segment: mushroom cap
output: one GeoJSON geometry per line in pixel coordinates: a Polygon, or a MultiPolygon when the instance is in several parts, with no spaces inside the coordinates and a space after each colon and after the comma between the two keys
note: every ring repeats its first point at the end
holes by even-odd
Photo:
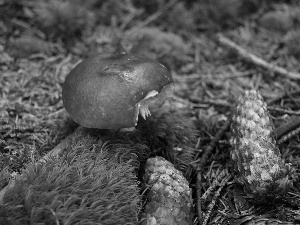
{"type": "Polygon", "coordinates": [[[78,64],[67,76],[63,85],[62,94],[63,103],[66,110],[75,121],[82,126],[90,128],[109,129],[114,129],[134,127],[137,123],[139,103],[144,100],[148,93],[159,92],[165,93],[166,86],[171,87],[174,91],[173,81],[172,77],[166,67],[154,60],[142,56],[125,54],[117,54],[113,55],[99,54],[78,64]]]}

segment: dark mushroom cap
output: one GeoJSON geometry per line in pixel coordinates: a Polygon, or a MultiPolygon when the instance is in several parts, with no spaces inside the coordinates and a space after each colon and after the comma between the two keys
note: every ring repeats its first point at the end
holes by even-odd
{"type": "Polygon", "coordinates": [[[109,129],[113,129],[134,127],[137,122],[137,117],[140,103],[149,93],[154,91],[159,93],[168,86],[174,89],[172,77],[167,68],[156,61],[142,56],[125,54],[107,55],[99,54],[78,64],[67,76],[63,85],[62,96],[64,106],[66,110],[75,121],[82,126],[90,128],[109,129]]]}

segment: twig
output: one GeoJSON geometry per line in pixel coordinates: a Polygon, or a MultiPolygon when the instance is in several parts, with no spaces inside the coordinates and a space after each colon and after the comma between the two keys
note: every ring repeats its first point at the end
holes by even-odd
{"type": "Polygon", "coordinates": [[[286,109],[271,107],[269,106],[267,107],[269,111],[275,111],[286,114],[292,115],[296,115],[300,116],[300,111],[295,111],[286,109]]]}
{"type": "MultiPolygon", "coordinates": [[[[37,163],[45,163],[51,158],[55,157],[59,157],[59,156],[67,146],[68,143],[71,138],[78,132],[83,128],[79,127],[75,129],[75,131],[68,136],[63,140],[54,148],[39,160],[37,163]]],[[[7,192],[13,188],[14,188],[16,179],[22,179],[22,174],[10,180],[9,184],[3,188],[0,192],[0,204],[3,204],[4,197],[7,192]]]]}
{"type": "Polygon", "coordinates": [[[190,108],[207,108],[210,106],[207,104],[197,104],[190,101],[177,96],[173,96],[174,101],[176,101],[184,105],[185,105],[190,108]]]}
{"type": "Polygon", "coordinates": [[[299,97],[300,91],[298,90],[296,91],[295,91],[288,93],[288,92],[283,94],[283,95],[277,97],[269,100],[268,102],[267,100],[267,104],[270,105],[274,103],[283,99],[284,98],[291,96],[298,95],[299,97]]]}
{"type": "Polygon", "coordinates": [[[201,225],[202,221],[201,203],[202,201],[201,196],[202,176],[202,172],[205,164],[212,153],[213,149],[217,146],[216,145],[223,135],[226,130],[230,127],[231,121],[232,120],[227,120],[229,121],[226,121],[222,128],[218,131],[214,138],[212,139],[210,143],[206,148],[202,156],[201,157],[199,162],[197,166],[197,179],[196,183],[197,191],[197,208],[198,220],[198,224],[201,225]]]}
{"type": "Polygon", "coordinates": [[[300,117],[292,117],[290,121],[278,127],[274,130],[274,132],[276,135],[277,139],[279,139],[284,135],[300,127],[300,117]]]}
{"type": "Polygon", "coordinates": [[[227,47],[233,50],[240,56],[245,60],[250,62],[256,65],[268,70],[272,72],[274,72],[289,78],[292,79],[300,79],[300,74],[295,72],[291,72],[279,66],[275,65],[269,63],[263,59],[251,53],[247,50],[241,47],[229,39],[227,38],[222,34],[218,34],[217,37],[218,42],[227,47]]]}
{"type": "Polygon", "coordinates": [[[176,3],[177,3],[177,0],[171,0],[171,1],[167,3],[164,7],[160,9],[155,13],[148,17],[147,19],[136,26],[132,28],[125,33],[126,36],[128,36],[134,33],[142,28],[146,26],[150,23],[155,20],[159,17],[165,12],[169,9],[176,3]]]}
{"type": "Polygon", "coordinates": [[[276,142],[279,144],[281,144],[286,141],[299,134],[300,132],[300,127],[298,127],[298,128],[283,136],[276,142]]]}
{"type": "Polygon", "coordinates": [[[222,170],[213,181],[211,185],[210,186],[201,197],[201,198],[204,202],[208,197],[217,187],[218,186],[220,186],[220,181],[225,178],[228,174],[228,171],[226,171],[222,170]]]}
{"type": "MultiPolygon", "coordinates": [[[[72,57],[70,53],[66,58],[65,58],[56,66],[55,77],[55,78],[59,78],[59,74],[63,66],[71,61],[72,57]]],[[[59,80],[61,80],[60,78],[59,80]]]]}
{"type": "Polygon", "coordinates": [[[204,166],[208,161],[208,159],[212,153],[213,149],[214,149],[221,138],[225,132],[225,131],[229,129],[231,123],[231,119],[228,119],[223,126],[217,133],[206,148],[203,154],[200,159],[198,164],[197,167],[198,170],[202,170],[204,166]]]}
{"type": "Polygon", "coordinates": [[[60,114],[65,111],[65,108],[63,107],[53,112],[48,114],[47,116],[50,117],[56,116],[60,114]]]}
{"type": "MultiPolygon", "coordinates": [[[[120,30],[124,31],[128,24],[137,16],[142,15],[140,14],[144,13],[144,9],[138,9],[138,10],[133,8],[133,7],[135,6],[129,6],[132,7],[132,8],[133,9],[129,11],[131,11],[127,17],[125,17],[121,24],[119,28],[120,30]]],[[[129,4],[131,4],[130,2],[129,4]]]]}
{"type": "Polygon", "coordinates": [[[179,74],[179,75],[175,73],[172,73],[172,76],[174,80],[178,80],[180,82],[188,80],[194,80],[194,79],[196,80],[201,79],[202,75],[201,75],[197,73],[188,74],[188,75],[183,74],[179,74]]]}
{"type": "Polygon", "coordinates": [[[211,99],[205,100],[199,100],[193,97],[190,97],[191,102],[192,102],[196,105],[195,103],[202,104],[206,104],[216,106],[222,107],[226,107],[230,108],[233,107],[231,104],[226,101],[222,100],[215,100],[211,99]]]}
{"type": "Polygon", "coordinates": [[[46,37],[44,36],[46,35],[37,29],[32,27],[31,26],[30,24],[25,22],[25,21],[14,18],[12,18],[11,20],[11,24],[12,23],[20,27],[21,28],[26,30],[42,38],[46,37]]]}
{"type": "Polygon", "coordinates": [[[202,217],[202,202],[201,195],[202,179],[202,172],[200,169],[197,173],[196,187],[197,195],[197,210],[198,220],[198,224],[201,225],[202,223],[203,218],[202,217]]]}
{"type": "MultiPolygon", "coordinates": [[[[201,104],[212,105],[222,107],[232,108],[234,106],[226,101],[220,100],[213,100],[211,99],[202,101],[192,97],[189,98],[189,99],[191,103],[189,104],[194,108],[200,108],[198,107],[204,108],[204,105],[201,104]]],[[[290,115],[295,115],[300,116],[300,111],[295,111],[286,109],[267,106],[267,109],[270,111],[274,111],[290,115]]],[[[186,102],[188,101],[186,100],[185,100],[186,102]]]]}
{"type": "Polygon", "coordinates": [[[207,212],[203,222],[202,225],[206,225],[210,217],[212,210],[215,205],[218,198],[219,197],[222,190],[225,186],[231,177],[231,175],[229,175],[223,179],[218,190],[216,192],[210,204],[209,204],[207,212]]]}
{"type": "Polygon", "coordinates": [[[230,79],[243,77],[252,75],[254,74],[253,70],[249,70],[251,71],[248,71],[236,73],[232,75],[228,75],[222,74],[218,76],[213,76],[214,79],[230,79]]]}

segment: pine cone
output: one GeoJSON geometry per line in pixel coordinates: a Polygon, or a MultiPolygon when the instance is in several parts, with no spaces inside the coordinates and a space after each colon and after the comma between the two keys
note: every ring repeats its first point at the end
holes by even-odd
{"type": "Polygon", "coordinates": [[[193,224],[193,212],[191,192],[188,182],[184,177],[181,172],[176,169],[170,162],[161,157],[157,157],[155,158],[151,158],[147,160],[145,172],[145,182],[149,185],[150,189],[148,196],[148,203],[145,208],[143,225],[189,225],[193,224]]]}
{"type": "Polygon", "coordinates": [[[285,193],[287,188],[289,185],[288,174],[289,172],[288,167],[283,161],[278,147],[273,136],[273,124],[270,118],[267,110],[267,106],[260,94],[254,90],[246,91],[244,96],[242,96],[238,99],[233,116],[231,128],[231,139],[230,141],[233,148],[231,152],[231,157],[234,163],[235,169],[237,173],[237,180],[244,185],[245,190],[247,194],[258,199],[263,200],[280,196],[285,193]]]}

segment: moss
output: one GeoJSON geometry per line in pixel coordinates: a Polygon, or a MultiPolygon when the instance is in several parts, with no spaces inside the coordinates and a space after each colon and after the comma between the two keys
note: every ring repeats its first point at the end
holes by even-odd
{"type": "Polygon", "coordinates": [[[139,164],[144,165],[150,156],[162,156],[175,165],[175,168],[183,172],[184,176],[189,180],[193,169],[192,165],[195,159],[196,148],[195,150],[197,136],[198,132],[193,121],[189,117],[179,110],[172,110],[162,107],[151,108],[151,116],[145,120],[141,117],[139,117],[137,128],[134,132],[118,132],[107,130],[88,129],[88,133],[103,140],[105,142],[110,145],[111,149],[117,148],[132,149],[139,159],[139,164]]]}
{"type": "Polygon", "coordinates": [[[54,224],[58,222],[62,224],[86,223],[117,224],[137,224],[139,213],[141,209],[141,196],[137,178],[141,176],[146,160],[151,156],[162,155],[174,164],[176,168],[182,171],[187,178],[191,176],[192,169],[191,164],[194,160],[194,151],[196,132],[192,123],[179,111],[171,111],[160,108],[152,111],[153,115],[145,121],[141,118],[137,129],[133,132],[128,132],[108,130],[85,129],[73,138],[63,156],[58,159],[53,159],[44,164],[29,164],[23,174],[22,179],[16,182],[16,186],[5,195],[4,205],[0,206],[0,221],[13,221],[13,224],[24,224],[37,223],[54,224]]]}
{"type": "Polygon", "coordinates": [[[137,161],[137,157],[133,157],[132,149],[116,148],[112,148],[104,143],[91,136],[85,138],[78,136],[73,139],[68,152],[64,157],[57,159],[53,159],[44,164],[32,164],[27,167],[23,174],[25,174],[22,179],[16,182],[16,186],[7,193],[4,199],[5,204],[0,206],[1,217],[0,221],[12,221],[13,224],[34,224],[43,222],[45,224],[74,224],[79,222],[85,224],[136,224],[138,220],[138,216],[140,209],[140,197],[137,179],[134,170],[135,161],[137,161]],[[123,157],[129,155],[132,157],[123,157]]]}
{"type": "Polygon", "coordinates": [[[180,170],[189,181],[192,171],[192,164],[195,158],[195,151],[197,131],[196,130],[195,125],[191,119],[178,110],[174,111],[161,110],[155,112],[147,121],[143,121],[137,126],[140,131],[143,138],[144,137],[146,141],[148,146],[153,150],[154,155],[163,156],[169,161],[174,164],[176,169],[180,170]]]}

